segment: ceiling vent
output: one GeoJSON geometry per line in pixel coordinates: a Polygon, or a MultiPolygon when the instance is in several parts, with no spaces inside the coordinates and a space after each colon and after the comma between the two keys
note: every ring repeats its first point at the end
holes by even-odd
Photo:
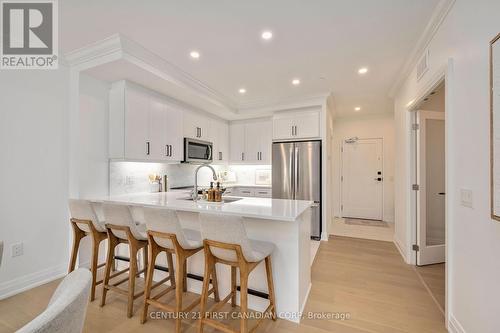
{"type": "Polygon", "coordinates": [[[429,50],[426,50],[423,55],[419,60],[417,64],[417,81],[419,81],[429,69],[428,64],[429,54],[429,50]]]}

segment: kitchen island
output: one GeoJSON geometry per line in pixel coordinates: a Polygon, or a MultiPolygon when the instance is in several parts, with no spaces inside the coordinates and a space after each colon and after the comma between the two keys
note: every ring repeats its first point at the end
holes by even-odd
{"type": "MultiPolygon", "coordinates": [[[[143,222],[141,207],[155,207],[176,210],[184,228],[200,230],[200,222],[198,216],[200,212],[243,217],[246,230],[249,238],[257,240],[272,242],[277,247],[272,255],[273,271],[275,287],[277,313],[280,318],[300,322],[299,315],[305,305],[311,285],[311,242],[310,238],[311,220],[311,207],[313,203],[309,201],[262,198],[226,198],[229,202],[221,203],[213,203],[189,200],[189,194],[186,190],[173,192],[129,194],[117,196],[112,196],[90,201],[123,204],[131,206],[135,217],[139,222],[143,222]]],[[[249,288],[257,292],[249,296],[249,309],[264,311],[269,302],[264,298],[267,293],[265,268],[262,262],[250,275],[249,288]]],[[[230,292],[230,268],[221,264],[217,269],[221,299],[230,292]]],[[[188,260],[188,273],[203,277],[204,261],[204,254],[200,252],[188,260]]],[[[201,282],[194,279],[188,279],[188,290],[197,293],[201,293],[201,282]]],[[[157,260],[157,265],[166,265],[166,259],[160,255],[157,260]]]]}

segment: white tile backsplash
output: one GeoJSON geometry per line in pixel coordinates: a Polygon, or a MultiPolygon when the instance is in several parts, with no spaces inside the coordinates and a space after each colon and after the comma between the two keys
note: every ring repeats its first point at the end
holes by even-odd
{"type": "MultiPolygon", "coordinates": [[[[236,183],[240,185],[256,185],[256,170],[266,170],[270,172],[272,171],[271,165],[231,165],[227,168],[231,171],[235,173],[236,177],[236,183]]],[[[272,185],[270,183],[266,185],[272,185]]]]}
{"type": "MultiPolygon", "coordinates": [[[[169,188],[194,185],[194,173],[198,165],[186,164],[147,163],[141,162],[118,162],[114,161],[110,163],[110,180],[109,189],[110,195],[118,195],[130,193],[147,192],[152,191],[154,185],[150,184],[148,175],[155,173],[161,176],[167,174],[169,182],[169,188]]],[[[198,183],[201,186],[208,186],[212,178],[212,172],[207,168],[203,168],[199,170],[198,183]]],[[[218,172],[226,168],[222,166],[213,165],[214,169],[218,172]]]]}

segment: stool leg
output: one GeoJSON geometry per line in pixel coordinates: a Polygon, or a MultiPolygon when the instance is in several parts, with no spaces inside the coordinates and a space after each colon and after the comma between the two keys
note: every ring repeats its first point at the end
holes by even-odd
{"type": "Polygon", "coordinates": [[[184,259],[183,270],[184,273],[183,278],[183,291],[186,292],[187,292],[187,258],[184,259]]]}
{"type": "Polygon", "coordinates": [[[97,281],[97,268],[98,264],[99,250],[100,240],[99,240],[97,235],[93,234],[92,235],[92,247],[91,270],[92,276],[91,295],[90,300],[91,302],[95,300],[95,292],[97,281]]]}
{"type": "Polygon", "coordinates": [[[172,254],[169,252],[166,253],[166,254],[169,273],[170,283],[171,286],[175,286],[176,285],[175,280],[175,267],[174,269],[172,254]]]}
{"type": "Polygon", "coordinates": [[[184,256],[177,253],[176,270],[176,299],[176,311],[177,315],[176,320],[176,332],[179,333],[181,329],[181,324],[182,315],[181,317],[182,307],[182,299],[183,293],[185,286],[185,277],[186,271],[185,273],[186,263],[187,259],[184,256]]]}
{"type": "Polygon", "coordinates": [[[232,295],[231,300],[231,306],[234,307],[236,306],[236,296],[237,291],[236,282],[236,267],[232,266],[231,267],[231,291],[232,295]]]}
{"type": "Polygon", "coordinates": [[[158,252],[155,246],[149,246],[148,251],[148,255],[150,264],[147,268],[146,281],[144,299],[144,303],[143,312],[141,318],[141,324],[143,324],[147,321],[148,307],[149,305],[147,301],[150,298],[154,272],[154,266],[158,252]]]}
{"type": "Polygon", "coordinates": [[[209,284],[209,282],[211,274],[210,270],[211,268],[211,263],[210,254],[209,254],[205,252],[205,264],[203,284],[202,288],[202,292],[200,302],[200,314],[199,327],[198,332],[201,333],[203,332],[204,319],[206,316],[205,312],[206,310],[206,306],[208,298],[209,284]]]}
{"type": "Polygon", "coordinates": [[[219,302],[220,301],[220,297],[218,287],[218,281],[217,276],[216,267],[215,263],[213,263],[211,272],[212,280],[212,284],[214,292],[214,298],[215,302],[219,302]]]}
{"type": "Polygon", "coordinates": [[[71,223],[73,230],[73,243],[71,255],[70,262],[68,270],[68,274],[70,273],[75,269],[76,263],[80,242],[83,237],[85,237],[85,233],[75,224],[77,223],[71,223]]]}
{"type": "Polygon", "coordinates": [[[116,247],[118,243],[115,236],[110,232],[108,232],[108,253],[105,268],[105,272],[103,281],[102,285],[103,287],[101,301],[100,305],[101,307],[105,305],[106,297],[108,289],[107,288],[110,279],[111,269],[113,267],[115,259],[114,260],[114,255],[115,247],[116,247]]]}
{"type": "Polygon", "coordinates": [[[248,273],[246,269],[240,267],[240,305],[242,317],[240,321],[240,333],[246,333],[248,330],[248,323],[247,319],[248,313],[248,273]]]}
{"type": "MultiPolygon", "coordinates": [[[[143,249],[143,257],[144,255],[143,266],[144,270],[146,270],[148,266],[148,247],[150,246],[145,246],[143,249]]],[[[144,274],[146,274],[145,272],[144,274]]]]}
{"type": "Polygon", "coordinates": [[[130,258],[129,267],[129,280],[128,293],[127,316],[129,318],[131,318],[133,314],[133,307],[135,288],[135,281],[138,270],[138,264],[137,260],[138,250],[132,243],[129,239],[130,258]]]}
{"type": "Polygon", "coordinates": [[[275,322],[277,318],[276,314],[275,297],[273,278],[272,269],[271,255],[265,258],[266,273],[268,288],[269,297],[270,305],[272,305],[271,311],[272,317],[272,318],[275,322]]]}

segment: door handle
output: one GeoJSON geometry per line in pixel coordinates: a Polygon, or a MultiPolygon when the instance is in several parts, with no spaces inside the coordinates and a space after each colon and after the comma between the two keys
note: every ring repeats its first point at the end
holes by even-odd
{"type": "Polygon", "coordinates": [[[146,155],[150,155],[150,143],[148,140],[146,143],[146,155]]]}
{"type": "Polygon", "coordinates": [[[444,192],[439,192],[438,195],[443,195],[443,196],[447,194],[444,192]]]}

